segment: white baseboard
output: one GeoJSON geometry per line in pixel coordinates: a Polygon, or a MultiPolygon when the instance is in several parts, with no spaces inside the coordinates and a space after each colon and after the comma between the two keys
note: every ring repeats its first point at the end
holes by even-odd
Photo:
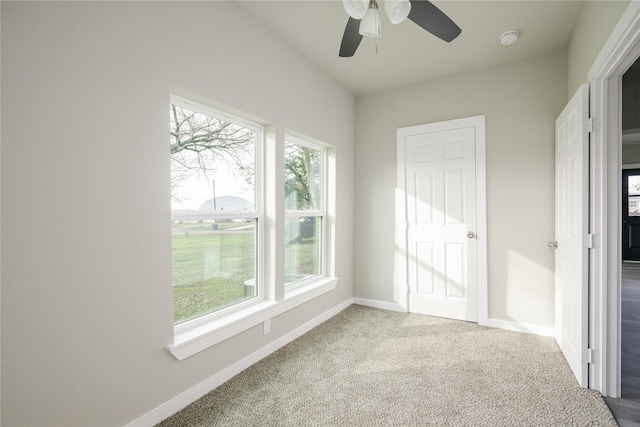
{"type": "MultiPolygon", "coordinates": [[[[487,326],[501,329],[538,335],[542,336],[555,337],[555,331],[554,327],[529,324],[522,323],[497,319],[478,319],[478,325],[487,326]]],[[[376,300],[353,297],[353,303],[355,304],[397,312],[407,312],[406,308],[399,304],[376,300]]]]}
{"type": "Polygon", "coordinates": [[[555,337],[555,327],[537,325],[527,324],[497,319],[486,319],[477,323],[481,325],[513,331],[528,333],[542,336],[555,337]]]}
{"type": "Polygon", "coordinates": [[[361,298],[353,298],[353,303],[356,304],[376,308],[382,309],[390,311],[401,312],[407,312],[406,308],[396,303],[392,303],[376,300],[367,299],[361,298]]]}
{"type": "Polygon", "coordinates": [[[314,328],[342,311],[354,303],[354,299],[349,299],[336,306],[281,337],[232,365],[168,401],[128,424],[124,427],[150,427],[156,424],[177,412],[224,383],[245,369],[256,363],[270,354],[314,328]]]}
{"type": "MultiPolygon", "coordinates": [[[[126,425],[125,427],[150,427],[158,423],[187,406],[224,383],[245,369],[256,363],[275,351],[331,318],[353,304],[357,304],[397,312],[408,312],[405,308],[399,304],[361,298],[350,298],[274,341],[193,387],[189,389],[126,425]]],[[[514,331],[554,337],[554,328],[545,326],[525,324],[497,319],[487,319],[479,322],[480,325],[514,331]]]]}

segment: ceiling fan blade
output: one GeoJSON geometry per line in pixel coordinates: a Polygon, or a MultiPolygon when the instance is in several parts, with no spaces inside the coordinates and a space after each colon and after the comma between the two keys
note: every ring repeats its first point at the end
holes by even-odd
{"type": "Polygon", "coordinates": [[[409,19],[427,31],[447,42],[451,42],[461,33],[461,29],[444,13],[429,1],[425,0],[410,0],[411,4],[411,10],[408,16],[409,19]]]}
{"type": "Polygon", "coordinates": [[[359,32],[360,20],[349,17],[344,33],[341,44],[339,54],[340,57],[352,57],[356,51],[363,37],[359,32]]]}

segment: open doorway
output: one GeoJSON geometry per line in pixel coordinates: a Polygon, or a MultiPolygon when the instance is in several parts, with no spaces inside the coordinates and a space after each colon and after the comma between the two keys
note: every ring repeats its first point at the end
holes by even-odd
{"type": "Polygon", "coordinates": [[[621,296],[620,315],[621,337],[620,356],[621,368],[620,372],[621,398],[640,399],[640,58],[622,76],[622,176],[621,184],[622,190],[621,270],[621,296]]]}
{"type": "MultiPolygon", "coordinates": [[[[620,207],[618,220],[620,236],[620,246],[617,258],[619,277],[619,298],[616,322],[619,327],[619,345],[617,349],[619,382],[619,392],[613,395],[620,398],[605,397],[605,399],[620,425],[635,425],[640,419],[640,59],[636,59],[635,63],[620,77],[621,98],[619,103],[621,120],[621,141],[617,143],[621,153],[618,168],[620,180],[620,207]]],[[[611,291],[616,283],[611,282],[611,291]]]]}
{"type": "Polygon", "coordinates": [[[622,223],[629,218],[629,191],[623,192],[623,179],[629,188],[629,175],[633,176],[634,172],[623,175],[623,170],[640,169],[640,101],[637,73],[640,66],[640,3],[631,2],[589,73],[591,89],[591,112],[598,123],[591,135],[591,167],[590,212],[593,232],[603,235],[600,247],[592,252],[590,263],[592,278],[590,282],[590,343],[603,350],[590,369],[593,380],[589,387],[601,391],[618,422],[640,422],[640,367],[639,361],[640,334],[635,334],[632,327],[640,327],[640,309],[632,304],[634,291],[640,283],[640,264],[623,258],[632,256],[623,254],[623,233],[630,233],[629,224],[622,223]]]}
{"type": "MultiPolygon", "coordinates": [[[[622,270],[622,163],[639,163],[636,167],[640,169],[640,158],[633,160],[628,155],[622,156],[622,150],[629,151],[627,147],[637,144],[622,144],[622,78],[640,57],[640,2],[630,2],[588,73],[590,85],[590,110],[594,124],[590,139],[590,231],[593,235],[594,248],[590,251],[589,266],[590,271],[589,292],[589,342],[596,356],[589,365],[589,387],[600,391],[604,396],[625,414],[630,407],[625,404],[630,402],[636,411],[640,406],[621,397],[621,378],[623,373],[621,367],[621,327],[622,301],[621,294],[622,270]]],[[[626,168],[635,168],[628,164],[626,168]]]]}

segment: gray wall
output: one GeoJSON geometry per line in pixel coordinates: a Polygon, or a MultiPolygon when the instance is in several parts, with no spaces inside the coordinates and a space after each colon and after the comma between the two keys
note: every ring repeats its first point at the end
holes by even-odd
{"type": "Polygon", "coordinates": [[[608,0],[604,1],[586,1],[579,21],[574,32],[568,51],[568,100],[572,97],[580,85],[587,82],[587,75],[589,70],[613,29],[629,4],[629,0],[608,0]]]}
{"type": "Polygon", "coordinates": [[[635,130],[640,129],[640,60],[638,60],[636,65],[625,73],[622,80],[622,130],[635,130]]]}
{"type": "Polygon", "coordinates": [[[640,59],[623,75],[622,84],[622,129],[628,131],[636,136],[632,139],[629,144],[622,144],[622,164],[640,164],[640,66],[640,59]]]}
{"type": "Polygon", "coordinates": [[[489,314],[491,318],[545,326],[554,326],[554,305],[553,252],[545,244],[554,237],[554,121],[566,103],[567,59],[565,52],[557,52],[533,59],[429,82],[391,91],[356,98],[356,233],[354,293],[358,297],[397,303],[400,297],[394,293],[394,193],[396,185],[396,128],[464,117],[485,114],[487,131],[488,254],[489,314]]]}
{"type": "Polygon", "coordinates": [[[628,4],[628,0],[616,1],[586,1],[568,50],[529,60],[357,98],[356,103],[356,235],[354,293],[358,297],[397,303],[401,297],[394,291],[393,200],[396,177],[395,128],[480,114],[487,115],[488,260],[489,318],[553,327],[554,321],[553,253],[545,245],[554,235],[554,122],[566,102],[586,79],[588,71],[628,4]]]}
{"type": "Polygon", "coordinates": [[[553,254],[545,245],[553,237],[553,124],[566,99],[586,78],[587,71],[628,2],[587,2],[569,50],[499,67],[469,73],[356,99],[330,80],[231,3],[113,2],[52,3],[1,2],[2,109],[1,207],[2,233],[2,424],[7,426],[68,425],[123,425],[350,297],[354,275],[356,296],[392,302],[398,298],[393,291],[393,241],[396,128],[480,114],[487,115],[487,150],[490,317],[548,326],[553,325],[553,254]],[[172,341],[167,135],[169,90],[171,84],[336,146],[338,162],[336,234],[338,289],[274,320],[267,337],[257,327],[184,361],[176,362],[163,348],[172,341]]]}
{"type": "Polygon", "coordinates": [[[621,160],[623,165],[633,165],[640,164],[640,144],[635,144],[631,145],[622,145],[622,158],[621,160]]]}
{"type": "Polygon", "coordinates": [[[2,2],[2,320],[2,426],[117,426],[130,422],[352,296],[354,98],[230,2],[2,2]],[[337,153],[336,273],[340,279],[336,290],[273,320],[271,334],[264,336],[257,327],[179,363],[164,349],[173,338],[172,294],[170,269],[168,119],[169,92],[171,84],[335,146],[337,153]]]}

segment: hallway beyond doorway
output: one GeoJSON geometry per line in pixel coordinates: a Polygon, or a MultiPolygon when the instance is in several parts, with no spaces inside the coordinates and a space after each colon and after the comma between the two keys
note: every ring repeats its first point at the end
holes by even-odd
{"type": "Polygon", "coordinates": [[[635,427],[640,425],[640,263],[627,261],[622,263],[622,274],[621,331],[622,336],[621,343],[621,399],[605,398],[606,402],[621,426],[635,427]]]}

